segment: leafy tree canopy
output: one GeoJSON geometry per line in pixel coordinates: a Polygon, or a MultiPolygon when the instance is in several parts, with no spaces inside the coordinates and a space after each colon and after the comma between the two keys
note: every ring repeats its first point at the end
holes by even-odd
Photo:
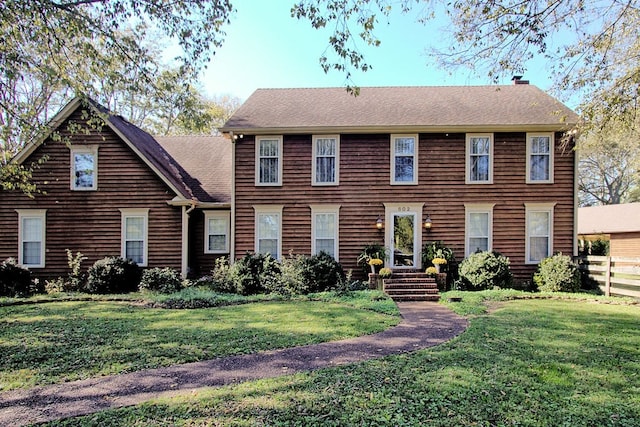
{"type": "Polygon", "coordinates": [[[403,13],[414,13],[422,23],[428,24],[437,16],[447,15],[451,24],[445,29],[448,33],[448,48],[441,50],[431,47],[429,52],[435,60],[444,66],[468,67],[478,72],[482,72],[497,81],[509,75],[525,73],[528,61],[537,56],[544,56],[557,84],[557,89],[567,96],[577,92],[584,96],[580,107],[586,125],[599,126],[613,118],[624,126],[634,126],[638,108],[637,101],[640,88],[640,6],[636,0],[356,0],[300,0],[291,10],[292,16],[308,20],[314,28],[333,28],[328,50],[319,60],[325,71],[333,69],[345,72],[349,79],[352,70],[357,69],[365,71],[371,67],[358,48],[358,41],[376,46],[385,40],[377,39],[375,31],[382,21],[388,19],[395,7],[403,13]]]}

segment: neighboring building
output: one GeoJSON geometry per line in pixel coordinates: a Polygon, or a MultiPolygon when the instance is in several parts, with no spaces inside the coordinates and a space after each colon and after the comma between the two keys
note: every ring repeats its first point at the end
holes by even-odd
{"type": "Polygon", "coordinates": [[[391,249],[387,265],[397,269],[421,268],[420,251],[425,241],[441,240],[455,251],[458,260],[477,250],[496,250],[510,258],[512,270],[519,280],[529,280],[539,260],[556,252],[576,254],[575,223],[575,157],[571,139],[566,134],[578,121],[575,113],[536,87],[516,79],[515,85],[464,87],[392,87],[362,88],[358,97],[349,94],[342,88],[290,89],[259,89],[247,100],[221,129],[233,142],[232,257],[238,258],[248,251],[270,253],[281,259],[289,254],[311,254],[324,250],[335,256],[345,268],[357,271],[356,260],[366,243],[380,243],[391,249]],[[433,226],[429,229],[422,226],[428,218],[433,226]]]}
{"type": "Polygon", "coordinates": [[[215,257],[229,254],[230,237],[231,149],[229,141],[221,137],[181,137],[160,139],[162,146],[150,135],[118,116],[108,114],[104,108],[90,101],[85,102],[78,98],[70,102],[50,123],[51,133],[27,146],[13,161],[28,164],[46,156],[47,160],[33,174],[33,179],[41,192],[30,198],[19,192],[0,191],[0,259],[12,257],[31,269],[37,278],[53,278],[69,274],[66,249],[84,254],[87,258],[83,268],[106,256],[121,256],[129,258],[146,267],[172,267],[183,272],[196,274],[210,272],[215,257]],[[97,128],[87,122],[88,116],[94,124],[96,116],[104,119],[105,125],[97,128]]]}
{"type": "Polygon", "coordinates": [[[633,258],[640,258],[640,203],[623,204],[587,207],[578,208],[578,238],[587,242],[599,239],[608,240],[610,244],[609,249],[609,256],[633,258]]]}

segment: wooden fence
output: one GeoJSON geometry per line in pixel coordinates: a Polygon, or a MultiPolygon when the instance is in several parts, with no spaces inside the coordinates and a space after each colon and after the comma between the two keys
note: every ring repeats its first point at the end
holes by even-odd
{"type": "Polygon", "coordinates": [[[640,258],[629,258],[602,256],[588,256],[576,258],[581,270],[587,274],[593,280],[597,281],[605,295],[612,295],[627,296],[636,298],[640,298],[640,258]]]}

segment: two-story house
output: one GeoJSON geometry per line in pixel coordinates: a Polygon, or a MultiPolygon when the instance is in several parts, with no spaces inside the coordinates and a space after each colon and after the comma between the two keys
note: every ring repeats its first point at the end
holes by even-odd
{"type": "Polygon", "coordinates": [[[254,92],[221,129],[233,143],[232,192],[232,258],[248,252],[270,253],[279,259],[292,254],[329,252],[347,268],[357,271],[356,260],[366,243],[382,243],[390,250],[387,265],[395,269],[421,268],[420,250],[425,241],[442,240],[460,259],[478,250],[495,250],[510,258],[512,270],[518,280],[528,280],[540,260],[557,252],[571,254],[576,252],[575,226],[576,222],[575,155],[569,133],[579,119],[573,111],[525,80],[514,79],[514,85],[445,87],[362,87],[358,97],[347,93],[344,88],[261,89],[254,92]]]}

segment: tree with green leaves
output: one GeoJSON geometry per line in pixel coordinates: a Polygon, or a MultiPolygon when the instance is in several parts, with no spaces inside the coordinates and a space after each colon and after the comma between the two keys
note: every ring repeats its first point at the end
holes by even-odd
{"type": "Polygon", "coordinates": [[[353,70],[368,70],[371,66],[360,51],[358,41],[374,46],[384,42],[376,37],[375,30],[390,18],[394,10],[413,15],[426,25],[432,24],[434,18],[446,15],[449,24],[445,29],[433,28],[448,35],[448,47],[444,49],[430,48],[430,56],[443,67],[466,67],[485,74],[497,81],[507,76],[526,73],[528,61],[536,57],[544,57],[560,91],[566,96],[577,93],[582,95],[581,112],[585,119],[584,127],[598,127],[613,119],[629,128],[637,125],[633,119],[638,113],[638,94],[640,89],[640,4],[635,0],[430,0],[301,0],[291,9],[292,17],[308,20],[313,28],[332,28],[328,49],[320,59],[321,66],[327,71],[333,69],[344,72],[349,79],[353,70]]]}
{"type": "Polygon", "coordinates": [[[579,159],[578,169],[579,203],[583,206],[603,205],[625,203],[640,201],[640,130],[628,130],[626,125],[621,125],[611,121],[604,128],[587,132],[581,139],[578,147],[579,159]]]}
{"type": "MultiPolygon", "coordinates": [[[[38,165],[9,165],[9,161],[24,144],[46,130],[44,126],[48,120],[67,100],[76,95],[108,94],[110,86],[114,92],[138,94],[150,87],[157,91],[165,83],[166,72],[179,74],[183,82],[192,83],[213,53],[213,49],[220,46],[225,36],[223,29],[233,10],[229,0],[178,0],[170,2],[158,0],[5,0],[0,11],[0,136],[0,186],[5,189],[29,189],[30,168],[38,165]],[[170,71],[157,61],[157,57],[144,41],[151,38],[175,44],[178,48],[173,62],[179,71],[170,71]]],[[[136,105],[137,112],[143,111],[143,107],[136,105]]]]}

